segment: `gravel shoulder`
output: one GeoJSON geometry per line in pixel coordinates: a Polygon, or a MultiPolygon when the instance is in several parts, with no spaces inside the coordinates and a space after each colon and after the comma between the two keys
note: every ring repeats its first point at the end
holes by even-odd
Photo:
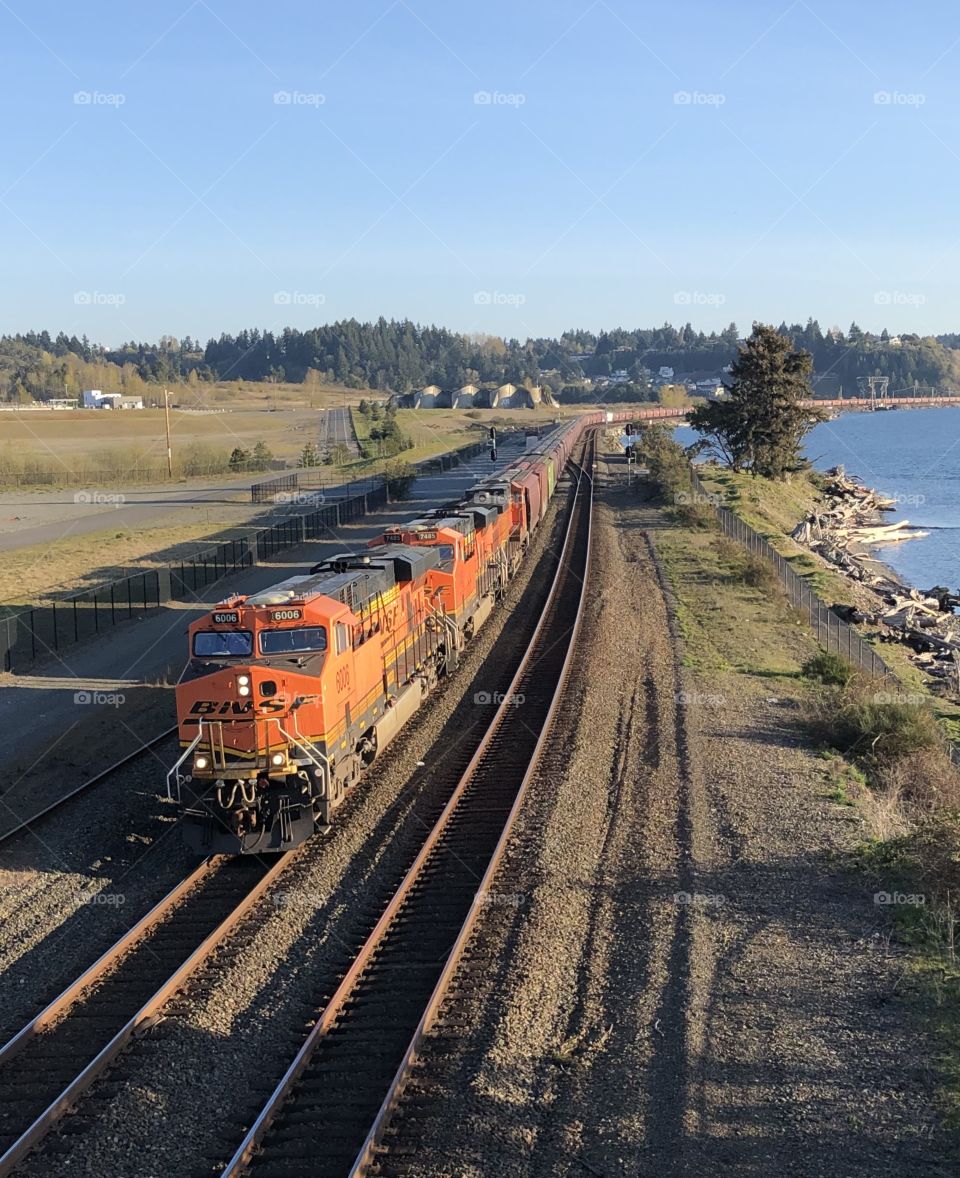
{"type": "Polygon", "coordinates": [[[936,1120],[934,1046],[918,1025],[909,991],[908,952],[891,941],[868,882],[843,866],[864,827],[855,810],[830,800],[822,760],[808,747],[798,720],[806,689],[796,670],[813,646],[786,606],[741,585],[730,613],[714,604],[719,584],[702,540],[667,527],[662,515],[633,492],[610,489],[597,513],[593,580],[577,666],[559,716],[552,754],[544,761],[471,950],[468,970],[433,1036],[415,1085],[401,1110],[382,1173],[428,1175],[763,1175],[946,1175],[955,1173],[955,1141],[936,1120]]]}

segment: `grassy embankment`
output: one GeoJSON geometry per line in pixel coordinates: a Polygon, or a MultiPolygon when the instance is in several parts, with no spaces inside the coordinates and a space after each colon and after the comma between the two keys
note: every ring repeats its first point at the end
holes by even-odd
{"type": "MultiPolygon", "coordinates": [[[[889,918],[891,934],[912,946],[904,986],[918,995],[918,1015],[934,1025],[943,1048],[943,1071],[950,1078],[943,1097],[949,1121],[960,1124],[960,968],[956,948],[958,904],[960,900],[960,777],[947,756],[942,718],[955,719],[958,710],[929,695],[918,674],[909,676],[904,693],[854,672],[842,659],[822,653],[772,576],[766,576],[744,549],[719,533],[708,507],[684,502],[685,485],[678,456],[666,449],[651,462],[672,525],[657,534],[657,544],[676,594],[686,664],[721,684],[732,674],[769,679],[771,691],[791,697],[797,703],[801,731],[823,760],[823,798],[849,809],[864,831],[848,867],[864,873],[873,891],[902,899],[877,910],[889,918]]],[[[712,490],[724,490],[731,505],[797,567],[829,602],[851,599],[841,576],[822,567],[785,536],[811,503],[816,487],[809,478],[778,485],[711,470],[706,480],[712,490]]],[[[887,660],[899,672],[899,661],[887,660]]]]}

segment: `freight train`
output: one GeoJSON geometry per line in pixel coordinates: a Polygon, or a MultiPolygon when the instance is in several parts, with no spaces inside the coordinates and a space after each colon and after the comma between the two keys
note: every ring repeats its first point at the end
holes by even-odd
{"type": "Polygon", "coordinates": [[[328,826],[346,794],[457,663],[466,644],[496,607],[523,560],[573,449],[589,427],[629,416],[596,412],[559,425],[543,437],[527,439],[527,451],[507,468],[477,483],[459,502],[387,531],[361,552],[343,552],[259,593],[228,597],[189,628],[189,663],[175,691],[182,755],[167,776],[168,793],[183,809],[185,839],[194,850],[205,855],[283,852],[328,826]]]}

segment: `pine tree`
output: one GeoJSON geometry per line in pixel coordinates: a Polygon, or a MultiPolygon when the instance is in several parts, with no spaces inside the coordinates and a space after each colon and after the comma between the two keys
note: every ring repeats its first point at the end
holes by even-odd
{"type": "Polygon", "coordinates": [[[690,415],[690,425],[704,437],[704,445],[718,454],[735,470],[748,470],[757,475],[780,479],[804,466],[800,450],[803,437],[824,415],[821,410],[802,404],[811,395],[809,381],[813,360],[808,352],[793,350],[792,341],[770,326],[757,324],[732,365],[729,398],[700,406],[690,415]]]}
{"type": "Polygon", "coordinates": [[[309,442],[304,445],[298,460],[298,467],[303,468],[315,467],[320,465],[320,458],[313,442],[309,442]]]}
{"type": "Polygon", "coordinates": [[[273,455],[269,448],[263,440],[259,440],[256,444],[253,450],[252,459],[255,469],[262,471],[267,469],[273,460],[273,455]]]}

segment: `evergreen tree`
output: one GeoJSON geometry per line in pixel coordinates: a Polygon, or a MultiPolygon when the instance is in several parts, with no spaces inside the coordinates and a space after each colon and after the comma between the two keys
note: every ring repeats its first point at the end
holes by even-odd
{"type": "Polygon", "coordinates": [[[748,470],[757,475],[780,479],[804,466],[800,450],[804,435],[824,416],[820,411],[801,404],[810,394],[809,379],[812,369],[812,357],[806,352],[793,350],[791,340],[769,325],[757,324],[732,365],[729,398],[697,407],[690,416],[690,425],[703,436],[705,446],[718,454],[735,470],[748,470]]]}
{"type": "Polygon", "coordinates": [[[262,471],[268,469],[273,459],[272,453],[264,441],[260,440],[256,444],[253,450],[252,459],[255,469],[262,471]]]}

